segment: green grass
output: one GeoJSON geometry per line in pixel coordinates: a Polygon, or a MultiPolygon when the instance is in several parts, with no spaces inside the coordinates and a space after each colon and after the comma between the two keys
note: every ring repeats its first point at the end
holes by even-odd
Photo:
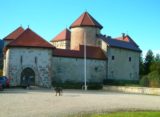
{"type": "Polygon", "coordinates": [[[149,112],[118,112],[103,114],[86,114],[82,115],[84,114],[80,115],[80,114],[72,116],[73,117],[160,117],[160,112],[153,112],[147,111],[149,112]]]}
{"type": "Polygon", "coordinates": [[[93,115],[90,117],[160,117],[160,112],[118,112],[116,113],[105,114],[99,115],[93,115]]]}

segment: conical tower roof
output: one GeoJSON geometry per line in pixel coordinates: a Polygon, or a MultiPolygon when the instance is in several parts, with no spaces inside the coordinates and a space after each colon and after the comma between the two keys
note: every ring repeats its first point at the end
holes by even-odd
{"type": "Polygon", "coordinates": [[[87,26],[100,28],[101,29],[104,27],[94,19],[88,12],[84,12],[75,22],[73,22],[71,26],[70,27],[70,28],[79,27],[87,26]]]}

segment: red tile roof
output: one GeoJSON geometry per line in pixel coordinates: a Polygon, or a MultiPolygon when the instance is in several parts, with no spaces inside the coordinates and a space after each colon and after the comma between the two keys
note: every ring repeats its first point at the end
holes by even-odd
{"type": "Polygon", "coordinates": [[[29,47],[44,48],[54,48],[53,46],[37,34],[30,29],[29,28],[27,29],[16,39],[7,45],[7,47],[29,47]]]}
{"type": "MultiPolygon", "coordinates": [[[[65,57],[78,58],[84,58],[84,45],[80,45],[80,50],[72,50],[58,49],[54,49],[53,52],[53,56],[65,57]]],[[[100,47],[90,46],[86,46],[86,57],[89,59],[93,59],[106,60],[106,57],[104,53],[100,47]]]]}
{"type": "Polygon", "coordinates": [[[15,39],[24,32],[24,29],[22,27],[18,27],[18,28],[5,37],[4,40],[14,40],[15,39]]]}
{"type": "Polygon", "coordinates": [[[72,24],[70,27],[71,28],[83,26],[86,26],[97,27],[101,29],[104,27],[94,19],[88,12],[85,12],[73,23],[72,24]]]}
{"type": "Polygon", "coordinates": [[[109,36],[105,37],[107,36],[101,35],[97,35],[97,38],[100,39],[101,39],[108,44],[108,46],[119,48],[127,49],[130,50],[134,51],[141,52],[141,51],[138,45],[128,36],[126,37],[122,40],[122,37],[117,39],[118,38],[112,38],[109,36]]]}
{"type": "Polygon", "coordinates": [[[55,37],[50,41],[52,42],[59,41],[70,40],[71,36],[71,33],[67,28],[65,29],[55,37]]]}

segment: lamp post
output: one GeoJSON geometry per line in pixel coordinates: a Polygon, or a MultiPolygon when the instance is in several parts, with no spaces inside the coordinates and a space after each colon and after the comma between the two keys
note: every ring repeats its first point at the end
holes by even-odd
{"type": "Polygon", "coordinates": [[[84,86],[85,92],[87,89],[86,76],[86,33],[84,31],[84,86]]]}

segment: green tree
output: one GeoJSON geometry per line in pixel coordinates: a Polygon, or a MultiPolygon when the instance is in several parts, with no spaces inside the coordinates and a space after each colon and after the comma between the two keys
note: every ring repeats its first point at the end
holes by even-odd
{"type": "Polygon", "coordinates": [[[156,54],[155,59],[156,62],[160,62],[160,54],[156,54]]]}
{"type": "Polygon", "coordinates": [[[140,77],[141,79],[142,77],[145,73],[144,64],[142,54],[140,57],[139,67],[139,71],[140,77]]]}
{"type": "Polygon", "coordinates": [[[154,61],[154,56],[152,50],[148,50],[148,51],[145,58],[144,62],[145,74],[151,73],[150,72],[150,67],[151,65],[154,61]]]}
{"type": "Polygon", "coordinates": [[[160,87],[160,75],[158,71],[152,71],[152,72],[148,74],[149,84],[150,87],[160,87]]]}
{"type": "Polygon", "coordinates": [[[156,71],[160,73],[160,61],[156,62],[158,61],[153,62],[150,66],[150,72],[156,71]]]}

